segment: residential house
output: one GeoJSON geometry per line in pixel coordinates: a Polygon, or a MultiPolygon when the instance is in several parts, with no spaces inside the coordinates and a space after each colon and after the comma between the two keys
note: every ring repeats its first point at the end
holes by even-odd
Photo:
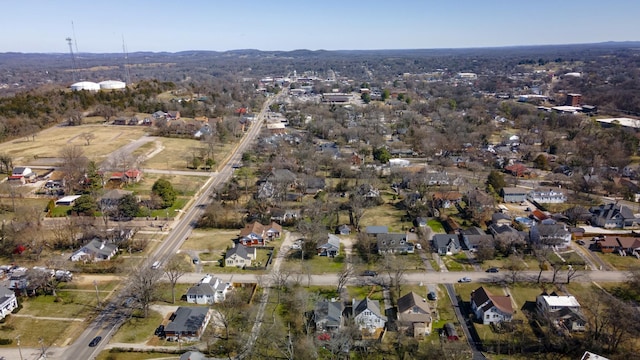
{"type": "Polygon", "coordinates": [[[384,329],[387,320],[386,316],[382,314],[380,307],[379,301],[370,299],[367,297],[360,301],[353,299],[352,304],[353,317],[357,326],[360,330],[369,334],[373,334],[384,329]]]}
{"type": "Polygon", "coordinates": [[[419,296],[415,292],[411,292],[399,298],[397,302],[398,314],[397,312],[399,329],[403,330],[411,334],[416,338],[425,336],[430,334],[432,329],[432,312],[425,298],[419,296]]]}
{"type": "Polygon", "coordinates": [[[157,120],[160,119],[165,119],[166,117],[166,113],[163,111],[160,110],[155,112],[152,115],[153,118],[157,120]]]}
{"type": "Polygon", "coordinates": [[[119,117],[115,119],[114,119],[112,123],[114,125],[126,125],[127,123],[127,118],[123,117],[119,117]]]}
{"type": "Polygon", "coordinates": [[[338,255],[340,250],[340,238],[337,236],[329,233],[327,237],[318,241],[317,246],[318,255],[321,256],[334,257],[338,255]]]}
{"type": "Polygon", "coordinates": [[[531,174],[531,170],[524,165],[520,163],[518,163],[511,165],[507,166],[504,168],[506,171],[514,176],[519,177],[525,177],[530,175],[531,174]]]}
{"type": "Polygon", "coordinates": [[[463,196],[460,192],[454,191],[449,191],[447,192],[435,192],[432,197],[436,206],[447,209],[451,207],[452,205],[461,201],[463,196]]]}
{"type": "Polygon", "coordinates": [[[274,222],[266,226],[256,221],[248,224],[241,230],[238,241],[243,245],[248,246],[262,246],[266,245],[266,242],[275,239],[279,238],[282,231],[282,226],[274,222]]]}
{"type": "Polygon", "coordinates": [[[585,351],[580,360],[610,360],[610,359],[592,352],[586,351],[585,351]]]}
{"type": "Polygon", "coordinates": [[[461,246],[457,235],[453,234],[435,234],[432,238],[433,247],[439,255],[450,255],[457,254],[461,250],[461,246]]]}
{"type": "Polygon", "coordinates": [[[504,187],[501,192],[503,199],[505,203],[520,203],[526,200],[529,190],[524,189],[515,187],[504,187]]]}
{"type": "Polygon", "coordinates": [[[380,193],[379,189],[376,188],[369,184],[364,183],[366,184],[361,184],[359,188],[357,190],[358,195],[362,196],[366,199],[375,199],[380,197],[380,193]]]}
{"type": "Polygon", "coordinates": [[[519,231],[510,226],[504,225],[499,226],[495,224],[491,224],[488,228],[490,232],[493,236],[495,241],[499,241],[503,243],[518,244],[524,244],[528,234],[519,231]]]}
{"type": "Polygon", "coordinates": [[[484,287],[480,287],[471,293],[471,307],[477,320],[478,321],[485,325],[511,321],[514,313],[510,296],[501,296],[490,294],[484,287]]]}
{"type": "Polygon", "coordinates": [[[555,188],[538,188],[531,191],[527,194],[527,200],[538,203],[563,203],[567,201],[567,196],[561,191],[555,188]]]}
{"type": "Polygon", "coordinates": [[[426,181],[427,185],[432,186],[449,185],[450,183],[450,179],[446,172],[436,172],[432,173],[427,173],[426,176],[426,181]]]}
{"type": "Polygon", "coordinates": [[[142,175],[143,175],[141,171],[137,169],[130,169],[123,172],[115,172],[110,175],[109,181],[118,182],[129,184],[137,183],[142,180],[142,175]]]}
{"type": "Polygon", "coordinates": [[[619,205],[614,203],[608,203],[610,204],[589,208],[592,215],[591,222],[593,225],[605,228],[633,228],[638,226],[640,219],[636,218],[631,209],[623,205],[619,205]]]}
{"type": "Polygon", "coordinates": [[[565,223],[556,223],[552,220],[551,222],[547,221],[536,225],[530,228],[530,243],[558,248],[565,248],[571,245],[571,234],[565,223]]]}
{"type": "Polygon", "coordinates": [[[341,301],[331,301],[323,300],[318,302],[317,302],[314,310],[312,320],[317,331],[329,332],[338,330],[343,324],[344,303],[341,301]]]}
{"type": "Polygon", "coordinates": [[[554,325],[559,328],[571,331],[581,331],[585,330],[586,324],[586,319],[581,311],[581,306],[574,296],[570,295],[559,295],[555,293],[548,294],[544,292],[536,297],[536,305],[538,313],[542,318],[547,320],[554,325]]]}
{"type": "Polygon", "coordinates": [[[487,244],[488,246],[493,247],[494,243],[494,239],[492,235],[488,234],[479,227],[473,227],[461,230],[460,233],[462,241],[461,245],[466,249],[470,251],[477,251],[478,247],[483,244],[487,244]]]}
{"type": "Polygon", "coordinates": [[[184,307],[180,306],[172,316],[172,320],[165,326],[165,335],[168,340],[173,341],[198,341],[209,322],[211,317],[211,312],[209,307],[184,307]]]}
{"type": "Polygon", "coordinates": [[[189,288],[186,294],[186,299],[188,303],[203,304],[210,304],[222,302],[226,299],[226,295],[232,288],[231,284],[222,282],[219,278],[210,275],[206,275],[199,283],[189,288]]]}
{"type": "Polygon", "coordinates": [[[375,237],[381,234],[386,234],[389,232],[387,226],[367,226],[365,229],[365,233],[367,234],[375,237]]]}
{"type": "Polygon", "coordinates": [[[12,182],[16,182],[21,184],[25,184],[29,182],[33,182],[36,178],[37,174],[33,172],[31,168],[27,167],[13,167],[12,174],[8,177],[8,181],[12,182]]]}
{"type": "Polygon", "coordinates": [[[4,319],[8,315],[18,307],[17,299],[15,293],[11,290],[3,286],[0,286],[0,320],[4,319]]]}
{"type": "Polygon", "coordinates": [[[74,205],[76,200],[82,196],[80,195],[69,195],[56,200],[55,205],[58,206],[72,206],[74,205]]]}
{"type": "Polygon", "coordinates": [[[376,235],[377,250],[379,254],[394,253],[414,253],[414,245],[408,241],[406,233],[385,233],[376,235]]]}
{"type": "Polygon", "coordinates": [[[118,250],[118,246],[114,243],[103,240],[98,238],[94,238],[88,243],[72,254],[70,258],[71,261],[100,261],[109,260],[116,254],[118,250]]]}
{"type": "Polygon", "coordinates": [[[512,224],[512,219],[509,215],[502,213],[495,213],[493,214],[492,215],[492,221],[491,219],[492,224],[496,224],[498,226],[506,225],[509,226],[512,224]]]}
{"type": "Polygon", "coordinates": [[[291,224],[300,217],[300,211],[291,209],[282,209],[274,208],[270,210],[271,216],[271,220],[280,224],[291,224]]]}
{"type": "Polygon", "coordinates": [[[181,115],[179,111],[170,111],[165,114],[165,118],[168,120],[177,120],[181,118],[181,115]]]}
{"type": "Polygon", "coordinates": [[[351,232],[351,227],[348,225],[345,224],[338,226],[336,233],[339,235],[349,235],[351,232]]]}
{"type": "Polygon", "coordinates": [[[640,238],[632,237],[624,237],[607,235],[602,238],[596,241],[595,245],[601,252],[606,253],[617,253],[623,256],[640,254],[640,238]]]}
{"type": "Polygon", "coordinates": [[[256,255],[257,253],[256,248],[248,247],[240,243],[234,245],[234,247],[226,251],[225,258],[225,266],[236,267],[242,268],[246,266],[251,266],[252,261],[256,260],[256,255]]]}

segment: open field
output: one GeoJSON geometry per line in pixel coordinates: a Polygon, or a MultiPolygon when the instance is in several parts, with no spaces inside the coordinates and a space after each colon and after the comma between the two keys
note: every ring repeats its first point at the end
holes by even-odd
{"type": "MultiPolygon", "coordinates": [[[[33,318],[28,318],[12,316],[8,316],[3,324],[0,324],[0,338],[5,339],[14,339],[20,334],[21,346],[30,347],[40,347],[39,342],[41,338],[46,346],[52,345],[59,346],[76,338],[84,329],[86,323],[82,322],[74,321],[45,320],[33,318]]],[[[15,339],[13,344],[8,347],[15,347],[15,339]]]]}
{"type": "Polygon", "coordinates": [[[87,158],[99,162],[105,159],[106,155],[129,143],[143,136],[149,129],[145,127],[130,126],[87,125],[75,126],[77,127],[58,126],[47,129],[41,132],[35,137],[35,141],[28,141],[24,138],[17,139],[3,144],[3,152],[13,157],[14,164],[29,164],[40,158],[46,158],[57,157],[61,149],[69,145],[79,146],[87,158]],[[82,137],[82,133],[91,133],[96,136],[88,146],[82,137]]]}
{"type": "Polygon", "coordinates": [[[409,221],[403,221],[401,220],[406,213],[406,211],[397,209],[393,204],[386,203],[379,206],[368,208],[365,212],[360,222],[362,228],[375,225],[388,226],[390,232],[403,232],[409,229],[414,225],[409,221]]]}
{"type": "Polygon", "coordinates": [[[159,174],[145,173],[142,181],[136,184],[129,185],[124,187],[125,190],[133,191],[141,195],[150,195],[154,183],[161,178],[165,179],[171,183],[179,196],[193,196],[202,186],[207,181],[207,177],[176,175],[159,174]]]}
{"type": "Polygon", "coordinates": [[[312,258],[301,261],[300,256],[301,255],[300,251],[290,250],[284,259],[288,260],[282,264],[283,269],[290,270],[294,272],[309,273],[313,274],[336,273],[342,269],[344,265],[344,262],[337,259],[324,256],[315,256],[312,258]]]}
{"type": "Polygon", "coordinates": [[[172,354],[149,352],[127,352],[109,351],[105,350],[98,355],[96,359],[99,360],[139,360],[156,359],[165,358],[174,359],[178,359],[178,355],[172,354]]]}
{"type": "Polygon", "coordinates": [[[150,310],[148,318],[132,317],[122,325],[112,339],[113,342],[132,343],[139,343],[144,342],[150,339],[154,336],[154,331],[161,323],[163,319],[162,315],[156,311],[150,310]]]}
{"type": "MultiPolygon", "coordinates": [[[[164,149],[143,163],[143,167],[164,170],[188,170],[191,160],[195,156],[200,156],[200,149],[206,149],[206,144],[194,139],[170,138],[159,138],[157,139],[161,144],[164,149]]],[[[222,163],[237,143],[231,142],[232,143],[215,144],[213,158],[217,164],[222,163]]]]}
{"type": "Polygon", "coordinates": [[[594,251],[591,253],[598,257],[618,270],[624,271],[629,270],[640,267],[640,260],[634,256],[621,256],[617,254],[611,253],[602,253],[598,251],[594,251]]]}

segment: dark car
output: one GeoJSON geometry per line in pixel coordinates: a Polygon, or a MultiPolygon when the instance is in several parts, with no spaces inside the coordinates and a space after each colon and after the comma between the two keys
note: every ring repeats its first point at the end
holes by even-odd
{"type": "Polygon", "coordinates": [[[585,245],[585,242],[583,240],[579,240],[578,239],[577,244],[581,245],[585,245]]]}
{"type": "Polygon", "coordinates": [[[157,336],[163,336],[164,334],[164,325],[159,325],[158,329],[157,327],[154,333],[157,336]]]}
{"type": "Polygon", "coordinates": [[[362,276],[370,276],[372,277],[377,276],[377,272],[370,270],[365,270],[362,274],[362,276]]]}
{"type": "Polygon", "coordinates": [[[495,267],[494,267],[487,269],[486,272],[491,273],[498,273],[499,271],[499,269],[495,267]]]}
{"type": "Polygon", "coordinates": [[[101,336],[95,336],[97,337],[93,338],[89,344],[90,347],[94,347],[98,345],[102,338],[101,336]]]}
{"type": "Polygon", "coordinates": [[[428,293],[427,296],[428,299],[433,301],[437,300],[437,294],[434,292],[432,291],[428,293]]]}

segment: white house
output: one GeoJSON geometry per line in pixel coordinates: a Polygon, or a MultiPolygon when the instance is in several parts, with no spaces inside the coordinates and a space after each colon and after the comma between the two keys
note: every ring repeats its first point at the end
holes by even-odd
{"type": "Polygon", "coordinates": [[[586,327],[586,319],[581,311],[581,306],[574,296],[570,295],[559,295],[555,293],[548,294],[545,292],[536,297],[536,306],[539,315],[550,322],[557,327],[563,329],[570,331],[584,331],[586,327]]]}
{"type": "Polygon", "coordinates": [[[231,284],[222,282],[219,278],[207,274],[204,278],[201,279],[199,283],[189,288],[186,294],[187,301],[188,303],[203,304],[211,304],[225,301],[227,292],[231,290],[232,288],[231,284]]]}
{"type": "Polygon", "coordinates": [[[507,322],[511,321],[514,313],[510,296],[498,296],[490,294],[483,286],[471,292],[471,306],[477,320],[483,324],[488,325],[494,323],[507,322]]]}
{"type": "Polygon", "coordinates": [[[71,255],[70,260],[73,261],[85,261],[87,260],[92,261],[96,261],[109,260],[117,253],[118,249],[117,245],[97,238],[95,238],[80,249],[76,251],[71,255]]]}
{"type": "Polygon", "coordinates": [[[538,188],[529,192],[527,195],[528,200],[533,202],[542,203],[563,203],[567,201],[567,196],[561,191],[557,189],[553,188],[538,188]]]}
{"type": "Polygon", "coordinates": [[[547,223],[543,222],[530,228],[530,241],[534,244],[538,244],[550,247],[563,248],[569,247],[571,242],[571,233],[567,228],[566,224],[560,223],[547,223]]]}
{"type": "Polygon", "coordinates": [[[360,301],[353,299],[352,302],[353,316],[356,324],[361,331],[365,331],[369,334],[373,334],[377,331],[383,329],[388,318],[382,314],[380,308],[379,301],[369,299],[368,297],[360,301]]]}
{"type": "Polygon", "coordinates": [[[0,286],[0,320],[4,319],[5,317],[18,307],[17,299],[15,293],[11,290],[3,286],[0,286]]]}

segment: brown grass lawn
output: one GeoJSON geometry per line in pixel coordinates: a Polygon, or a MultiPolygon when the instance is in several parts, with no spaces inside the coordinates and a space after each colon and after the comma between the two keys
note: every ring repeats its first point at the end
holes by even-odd
{"type": "Polygon", "coordinates": [[[618,254],[610,253],[602,253],[595,250],[592,254],[599,257],[606,262],[618,270],[623,271],[629,270],[640,267],[640,259],[638,259],[634,256],[619,256],[618,254]]]}
{"type": "Polygon", "coordinates": [[[375,207],[367,209],[360,223],[362,228],[374,225],[383,225],[388,226],[390,232],[403,232],[412,227],[412,223],[409,221],[402,222],[402,218],[406,213],[406,211],[397,209],[392,203],[386,203],[385,204],[375,207]]]}
{"type": "Polygon", "coordinates": [[[143,181],[136,184],[131,185],[124,188],[126,190],[134,191],[138,194],[143,195],[147,195],[151,194],[151,189],[156,181],[161,178],[168,180],[173,186],[179,196],[192,196],[202,187],[207,180],[208,177],[158,174],[146,173],[145,172],[143,181]]]}
{"type": "MultiPolygon", "coordinates": [[[[15,339],[16,336],[20,335],[21,346],[38,348],[40,339],[42,338],[45,346],[60,346],[63,344],[72,342],[76,337],[80,335],[86,325],[84,322],[70,321],[44,320],[29,318],[23,318],[12,316],[8,316],[3,324],[0,324],[0,338],[7,339],[15,339]]],[[[15,340],[13,344],[6,347],[16,347],[15,340]]]]}
{"type": "Polygon", "coordinates": [[[13,157],[14,164],[32,161],[37,158],[57,157],[61,149],[68,145],[75,145],[80,146],[84,153],[89,159],[98,161],[102,160],[105,155],[114,151],[126,144],[141,137],[149,129],[145,127],[129,126],[113,126],[92,124],[73,127],[62,127],[58,126],[47,129],[41,132],[36,136],[35,141],[27,141],[24,137],[2,144],[3,152],[13,157]],[[97,137],[87,146],[81,134],[88,132],[92,133],[97,137]]]}
{"type": "MultiPolygon", "coordinates": [[[[166,138],[158,138],[164,149],[151,158],[144,162],[143,166],[147,168],[170,170],[188,170],[188,162],[192,159],[194,155],[199,156],[199,149],[207,146],[196,139],[166,138]]],[[[233,143],[218,144],[215,148],[214,159],[217,165],[226,159],[227,156],[237,144],[233,143]]]]}
{"type": "Polygon", "coordinates": [[[181,247],[182,250],[192,250],[206,252],[208,253],[217,260],[226,250],[229,247],[233,244],[232,239],[237,238],[240,231],[239,229],[195,229],[181,247]]]}
{"type": "Polygon", "coordinates": [[[162,321],[163,319],[161,314],[155,311],[150,311],[148,318],[143,318],[133,317],[123,324],[113,338],[112,342],[135,343],[139,343],[144,342],[150,339],[154,336],[154,331],[162,321]]]}
{"type": "Polygon", "coordinates": [[[168,354],[164,353],[142,352],[117,352],[108,350],[104,350],[97,356],[96,360],[142,360],[153,359],[166,358],[177,359],[176,355],[168,354]]]}

